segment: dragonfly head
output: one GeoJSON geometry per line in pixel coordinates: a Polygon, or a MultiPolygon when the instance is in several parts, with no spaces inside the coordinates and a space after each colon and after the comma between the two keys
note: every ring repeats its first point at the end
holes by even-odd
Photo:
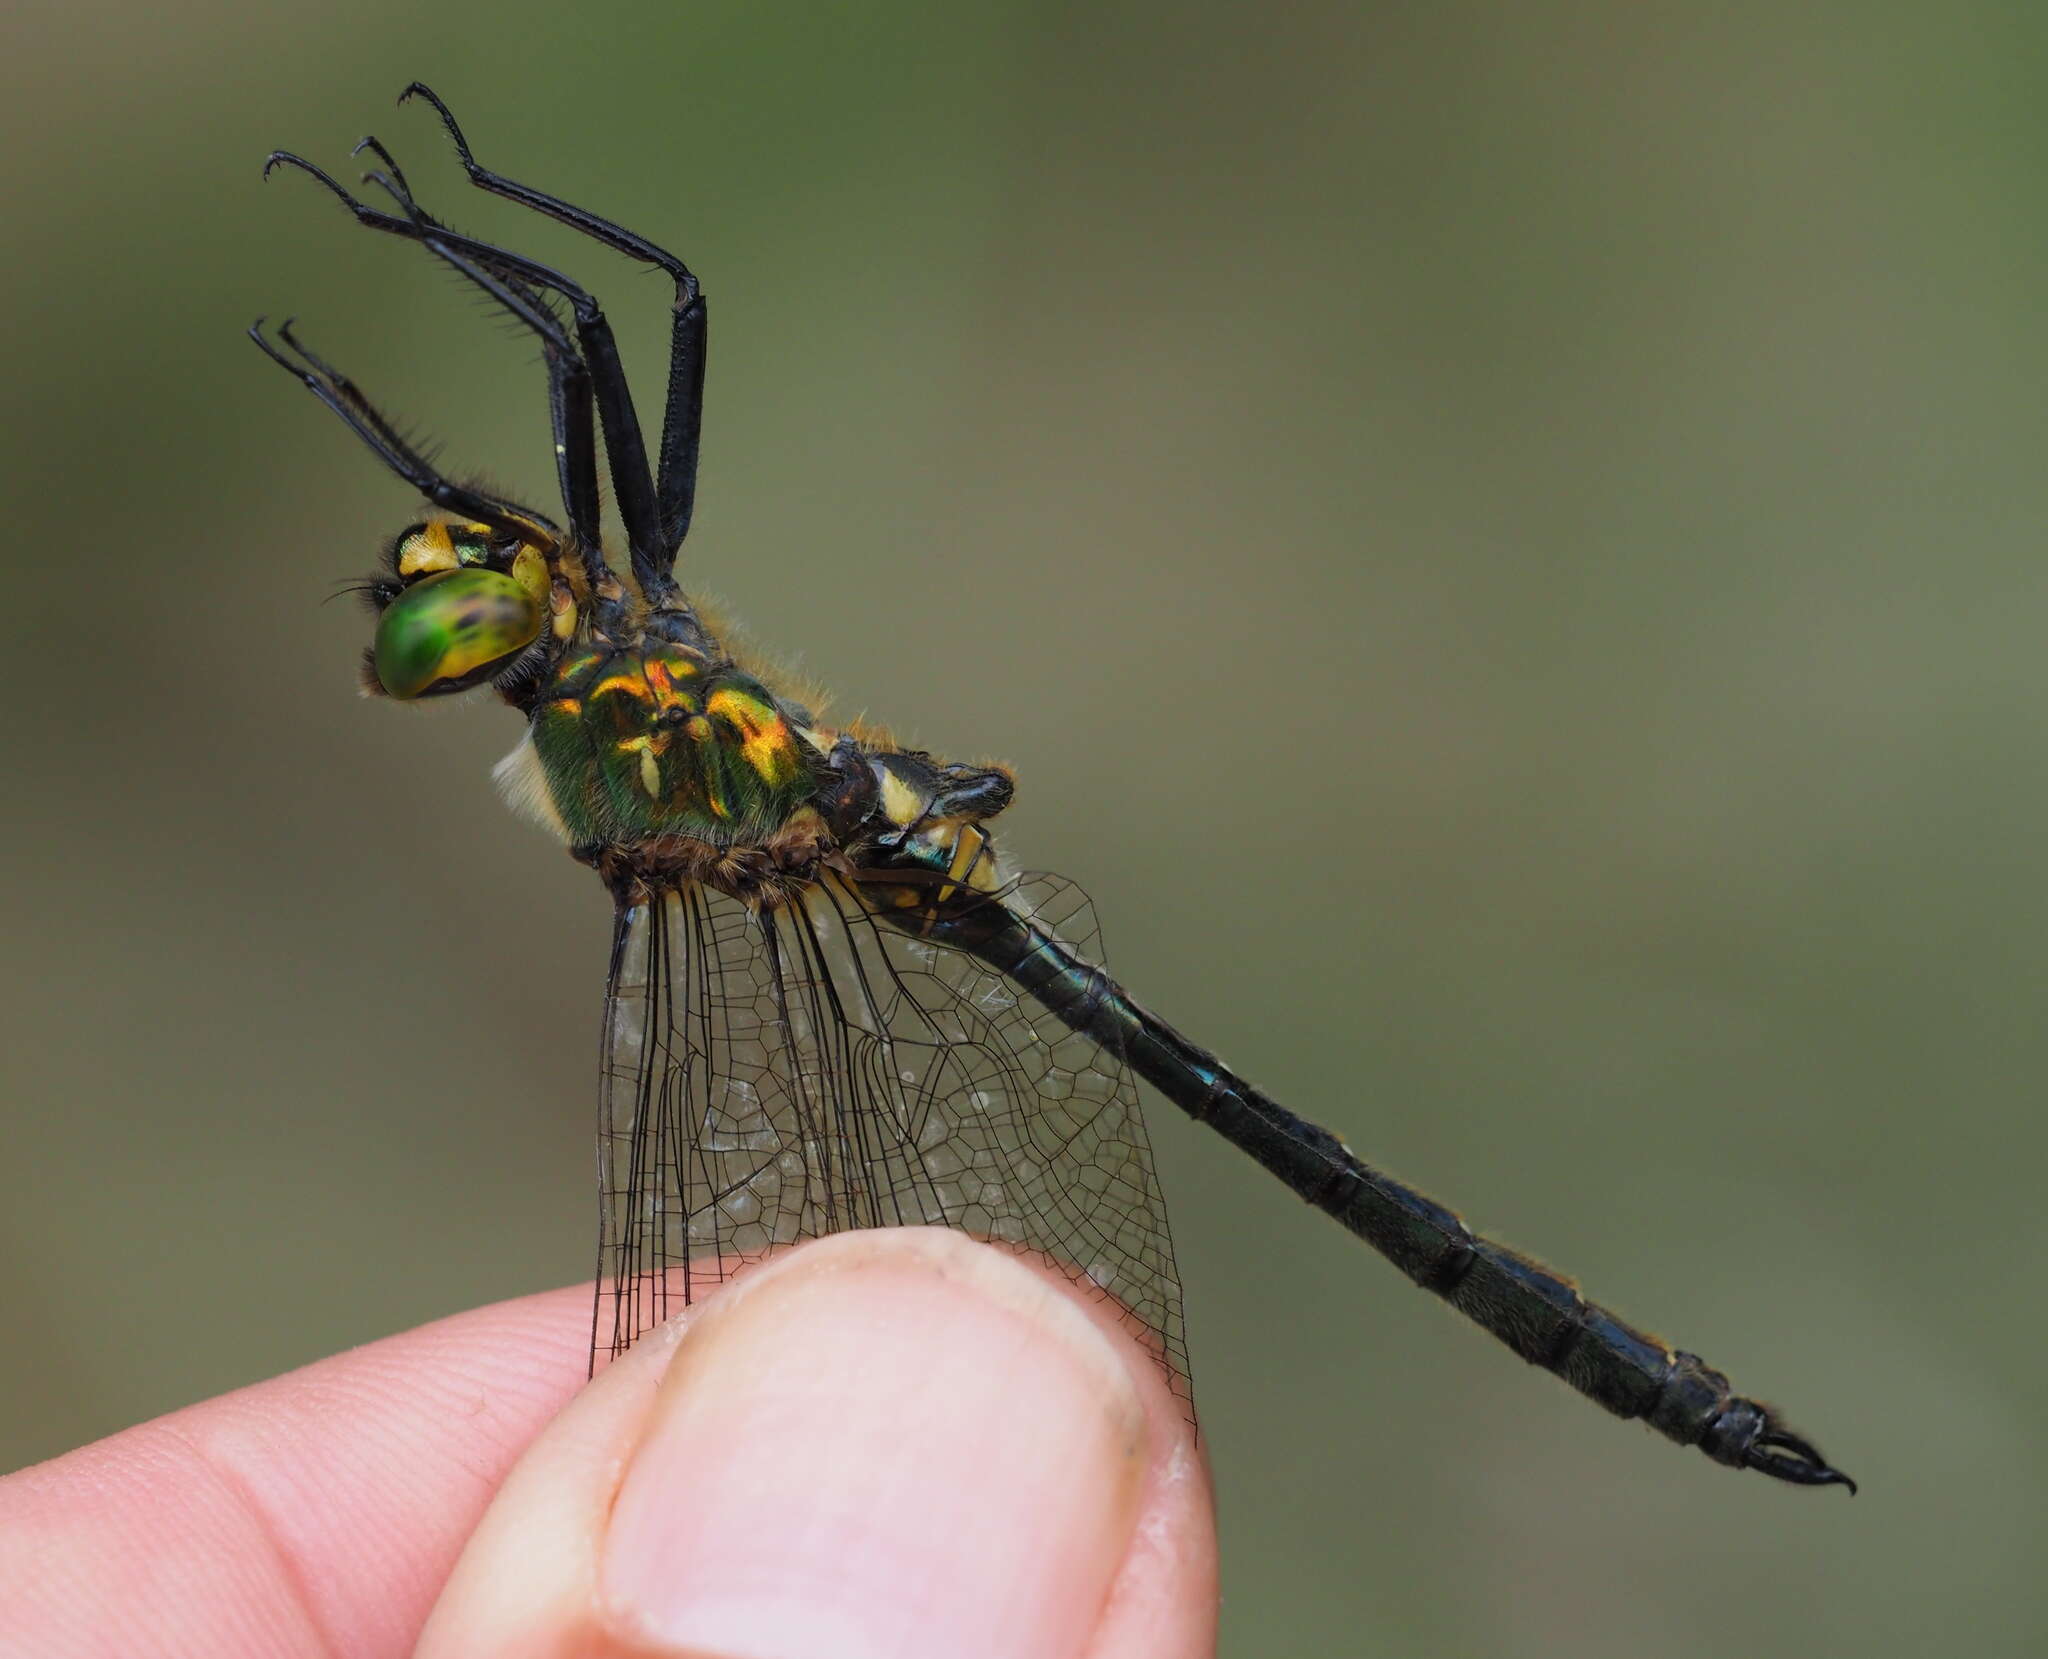
{"type": "Polygon", "coordinates": [[[384,569],[362,587],[378,618],[374,641],[365,658],[364,685],[367,694],[410,700],[454,693],[488,682],[507,692],[532,683],[574,628],[575,603],[551,544],[480,523],[438,517],[407,527],[388,546],[384,569]]]}

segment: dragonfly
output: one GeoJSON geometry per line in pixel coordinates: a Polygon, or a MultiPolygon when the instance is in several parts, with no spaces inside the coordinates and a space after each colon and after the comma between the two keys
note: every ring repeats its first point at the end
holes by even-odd
{"type": "Polygon", "coordinates": [[[1193,1415],[1180,1286],[1134,1077],[1230,1143],[1518,1355],[1604,1407],[1728,1465],[1803,1486],[1855,1485],[1768,1405],[1734,1392],[1725,1374],[1587,1299],[1569,1278],[1472,1230],[1453,1210],[1362,1160],[1338,1137],[1284,1107],[1132,998],[1105,970],[1090,901],[1065,879],[1017,871],[988,828],[1016,792],[1007,768],[946,761],[858,721],[839,726],[735,653],[673,575],[695,506],[706,364],[707,298],[685,262],[622,225],[482,166],[445,101],[417,82],[400,96],[434,111],[469,182],[666,275],[674,289],[661,433],[649,449],[609,319],[593,294],[551,265],[457,231],[422,207],[385,146],[364,137],[366,201],[303,156],[278,150],[264,164],[318,180],[362,226],[411,242],[466,281],[539,345],[561,518],[449,475],[286,323],[248,333],[426,503],[359,588],[376,620],[361,672],[366,693],[406,701],[488,689],[524,720],[525,733],[495,774],[508,800],[598,874],[614,905],[598,1093],[599,1259],[592,1332],[592,1366],[773,1250],[845,1229],[941,1224],[1051,1264],[1109,1307],[1157,1358],[1193,1415]],[[599,442],[625,544],[615,564],[600,523],[599,442]]]}

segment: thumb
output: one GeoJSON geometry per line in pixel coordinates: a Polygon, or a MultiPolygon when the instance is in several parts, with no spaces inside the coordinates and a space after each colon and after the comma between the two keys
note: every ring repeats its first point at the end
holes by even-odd
{"type": "Polygon", "coordinates": [[[1185,1415],[1156,1362],[1120,1331],[1113,1310],[1035,1262],[937,1228],[838,1234],[763,1263],[612,1364],[531,1444],[473,1535],[422,1636],[417,1659],[627,1659],[960,1659],[1185,1659],[1214,1652],[1215,1541],[1208,1480],[1185,1415]]]}

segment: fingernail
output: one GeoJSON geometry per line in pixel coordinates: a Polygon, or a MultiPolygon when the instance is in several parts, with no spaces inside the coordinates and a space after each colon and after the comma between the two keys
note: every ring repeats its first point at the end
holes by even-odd
{"type": "Polygon", "coordinates": [[[1131,1540],[1147,1453],[1146,1415],[1124,1355],[1082,1309],[1019,1259],[945,1231],[906,1229],[827,1238],[752,1271],[691,1325],[670,1367],[613,1509],[601,1569],[604,1613],[616,1632],[660,1652],[706,1659],[1067,1659],[1085,1646],[1131,1540]]]}

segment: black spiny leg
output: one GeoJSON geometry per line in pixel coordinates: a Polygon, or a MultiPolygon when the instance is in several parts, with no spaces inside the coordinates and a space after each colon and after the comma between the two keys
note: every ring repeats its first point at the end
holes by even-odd
{"type": "Polygon", "coordinates": [[[548,372],[551,423],[560,491],[593,591],[604,596],[613,586],[603,560],[591,375],[586,364],[541,295],[516,277],[493,270],[488,262],[474,260],[438,240],[446,229],[418,206],[397,163],[374,137],[365,137],[355,148],[356,155],[368,150],[384,163],[386,171],[367,174],[365,180],[386,189],[420,231],[423,244],[539,338],[548,372]]]}
{"type": "MultiPolygon", "coordinates": [[[[667,570],[669,558],[660,541],[659,515],[644,443],[611,327],[594,296],[560,273],[532,259],[455,232],[423,214],[394,215],[366,206],[317,166],[289,152],[274,152],[265,169],[288,164],[311,174],[340,199],[360,224],[417,241],[474,280],[479,267],[499,279],[492,296],[505,303],[501,291],[507,285],[557,294],[571,307],[604,435],[614,489],[626,531],[635,578],[650,601],[658,602],[674,592],[667,570]]],[[[523,321],[529,320],[517,306],[507,305],[523,321]]]]}
{"type": "Polygon", "coordinates": [[[450,481],[411,445],[370,404],[353,382],[338,373],[296,341],[289,320],[277,330],[290,357],[263,334],[263,319],[258,319],[247,333],[266,355],[294,376],[349,426],[385,465],[436,506],[520,540],[553,539],[556,526],[532,510],[450,481]]]}
{"type": "Polygon", "coordinates": [[[657,490],[663,539],[671,569],[677,551],[688,532],[693,511],[700,442],[707,331],[706,305],[697,278],[680,259],[658,246],[608,220],[482,167],[475,159],[461,129],[443,100],[424,84],[415,81],[400,96],[400,104],[418,96],[437,110],[471,182],[485,191],[526,205],[641,262],[658,266],[676,285],[669,380],[660,450],[657,490]]]}
{"type": "Polygon", "coordinates": [[[342,200],[359,222],[419,241],[539,337],[548,372],[551,425],[560,491],[588,581],[601,598],[613,584],[603,560],[590,374],[584,361],[536,292],[515,277],[500,274],[494,261],[473,258],[455,246],[468,241],[444,230],[412,200],[402,172],[376,139],[365,139],[356,150],[370,149],[387,166],[388,174],[370,174],[406,210],[403,218],[368,207],[317,166],[289,152],[275,152],[266,164],[265,174],[278,165],[291,165],[309,173],[342,200]]]}

